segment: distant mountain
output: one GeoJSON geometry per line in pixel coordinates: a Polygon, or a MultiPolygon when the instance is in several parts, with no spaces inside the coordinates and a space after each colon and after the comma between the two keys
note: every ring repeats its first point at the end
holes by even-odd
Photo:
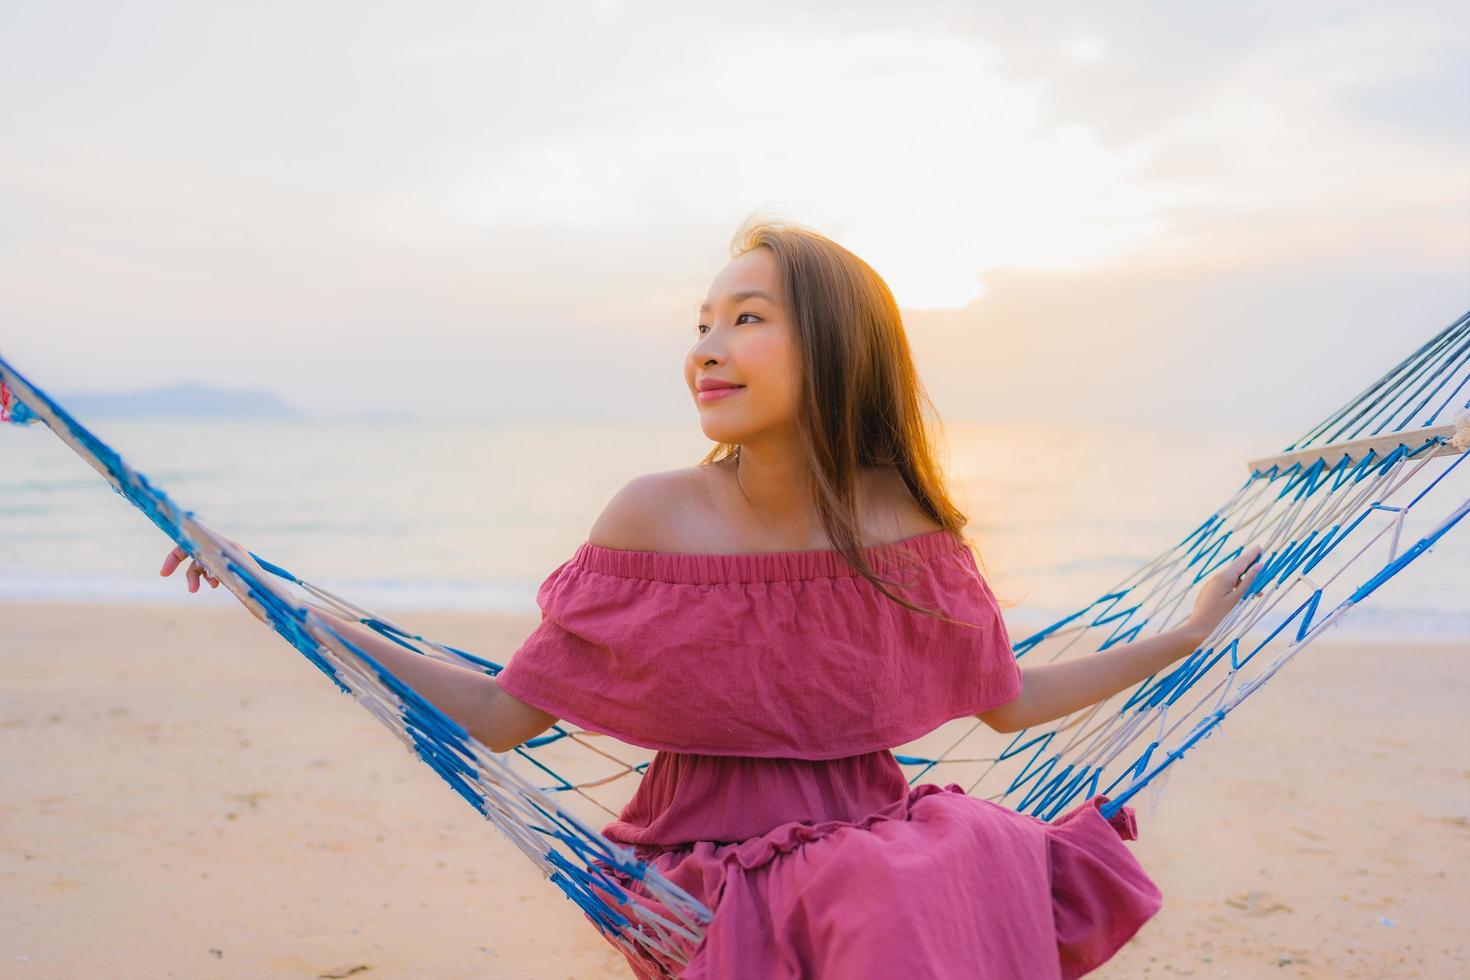
{"type": "Polygon", "coordinates": [[[72,414],[79,416],[158,416],[284,418],[299,418],[304,414],[285,403],[272,393],[258,389],[227,389],[192,383],[124,392],[78,392],[56,396],[57,401],[72,414]]]}

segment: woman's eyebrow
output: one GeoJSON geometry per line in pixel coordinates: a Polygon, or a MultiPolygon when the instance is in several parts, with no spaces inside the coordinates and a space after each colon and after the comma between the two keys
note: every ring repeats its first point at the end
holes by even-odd
{"type": "MultiPolygon", "coordinates": [[[[750,298],[760,298],[774,304],[772,297],[759,289],[753,289],[736,292],[731,294],[725,301],[729,304],[737,303],[750,298]]],[[[707,302],[702,302],[699,308],[700,313],[708,312],[712,306],[707,302]]]]}

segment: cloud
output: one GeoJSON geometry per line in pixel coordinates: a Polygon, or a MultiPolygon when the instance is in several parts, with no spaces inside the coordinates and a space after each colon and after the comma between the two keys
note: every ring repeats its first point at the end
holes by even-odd
{"type": "Polygon", "coordinates": [[[1388,9],[1315,4],[1055,6],[917,4],[903,9],[857,0],[838,5],[747,4],[736,13],[668,3],[515,8],[289,5],[63,8],[15,4],[0,12],[0,85],[17,96],[0,108],[10,150],[0,162],[0,300],[8,310],[3,349],[65,367],[67,387],[151,386],[222,371],[241,384],[271,384],[295,405],[375,408],[386,389],[448,413],[645,417],[683,409],[677,358],[691,341],[693,306],[721,265],[734,226],[754,209],[781,211],[837,237],[884,273],[910,313],[916,345],[955,416],[1109,410],[1126,415],[1211,394],[1202,410],[1228,414],[1218,378],[1256,372],[1272,341],[1297,358],[1330,344],[1387,357],[1386,329],[1425,334],[1470,300],[1470,125],[1463,99],[1470,22],[1458,6],[1409,4],[1388,9]],[[1244,340],[1211,347],[1213,375],[1194,372],[1192,347],[1234,327],[1244,340]],[[610,393],[595,384],[608,375],[636,380],[610,393]]]}
{"type": "Polygon", "coordinates": [[[993,51],[972,39],[865,35],[812,41],[767,34],[714,50],[701,66],[677,79],[597,97],[600,125],[563,132],[514,149],[493,172],[464,178],[445,209],[483,227],[559,226],[572,230],[658,219],[735,223],[757,203],[826,227],[884,271],[902,304],[958,306],[979,294],[978,274],[996,266],[1035,268],[1086,264],[1158,234],[1157,210],[1170,196],[1131,179],[1147,150],[1110,151],[1098,145],[1085,126],[1044,127],[1041,91],[1034,85],[1016,84],[996,71],[993,51]]]}

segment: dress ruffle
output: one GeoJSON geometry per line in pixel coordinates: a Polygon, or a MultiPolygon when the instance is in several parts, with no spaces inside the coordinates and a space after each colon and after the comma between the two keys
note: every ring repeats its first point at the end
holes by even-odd
{"type": "Polygon", "coordinates": [[[1132,807],[1122,806],[1110,817],[1104,817],[1100,808],[1109,798],[1099,794],[1048,824],[1050,868],[1056,937],[1062,977],[1068,980],[1086,974],[1108,960],[1161,908],[1162,895],[1131,852],[1119,842],[1137,840],[1136,815],[1132,807]]]}
{"type": "Polygon", "coordinates": [[[622,845],[649,845],[662,851],[704,841],[727,843],[752,840],[783,824],[854,820],[879,810],[907,795],[911,788],[892,752],[885,750],[827,761],[658,753],[645,771],[634,794],[617,818],[602,827],[603,836],[622,845]]]}
{"type": "MultiPolygon", "coordinates": [[[[890,805],[858,821],[785,824],[749,841],[725,844],[706,842],[670,849],[638,847],[638,854],[715,911],[702,943],[690,950],[685,979],[837,977],[865,980],[897,976],[932,977],[936,961],[952,964],[954,977],[1075,979],[1109,959],[1162,906],[1161,894],[1123,842],[1137,839],[1136,814],[1126,805],[1108,819],[1100,811],[1108,797],[1097,795],[1050,822],[966,794],[960,785],[923,784],[890,805]]],[[[650,962],[628,960],[642,979],[660,975],[650,962]]],[[[636,882],[614,873],[620,884],[642,894],[636,882]]]]}
{"type": "Polygon", "coordinates": [[[943,529],[866,550],[874,569],[901,584],[894,591],[924,608],[939,610],[957,623],[914,612],[887,598],[830,550],[735,554],[681,554],[610,549],[585,542],[537,590],[543,620],[496,677],[505,692],[564,721],[646,748],[682,753],[826,760],[886,749],[917,739],[952,719],[971,716],[1015,698],[1022,680],[997,601],[965,542],[943,529]]]}

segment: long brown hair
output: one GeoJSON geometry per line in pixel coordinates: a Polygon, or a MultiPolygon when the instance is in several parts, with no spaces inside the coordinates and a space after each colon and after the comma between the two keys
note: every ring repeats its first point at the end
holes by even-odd
{"type": "MultiPolygon", "coordinates": [[[[836,242],[793,221],[756,216],[746,219],[732,238],[731,259],[757,248],[767,248],[773,254],[791,314],[803,375],[798,428],[812,475],[816,508],[825,531],[841,557],[885,595],[907,608],[953,623],[960,622],[907,601],[884,586],[901,584],[880,577],[868,562],[858,528],[857,489],[863,468],[895,468],[917,503],[929,517],[963,541],[979,561],[978,550],[964,531],[969,519],[950,498],[938,461],[935,432],[943,431],[934,407],[918,378],[899,308],[886,282],[866,262],[836,242]],[[932,427],[925,418],[925,407],[936,421],[932,427]]],[[[739,445],[721,442],[700,462],[708,464],[739,456],[739,445]]]]}

